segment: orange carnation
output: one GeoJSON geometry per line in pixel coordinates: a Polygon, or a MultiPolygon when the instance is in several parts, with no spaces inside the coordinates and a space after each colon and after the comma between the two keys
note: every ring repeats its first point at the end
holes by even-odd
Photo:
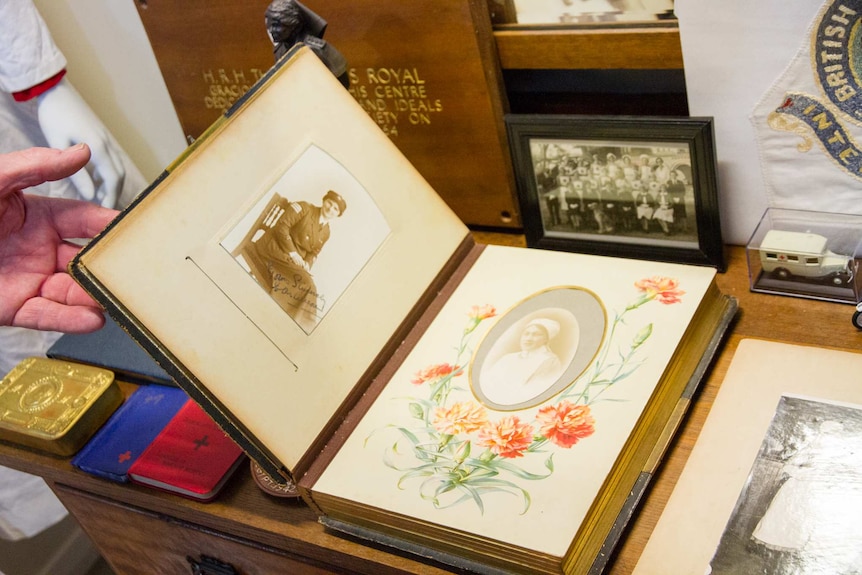
{"type": "Polygon", "coordinates": [[[540,426],[540,434],[558,446],[564,448],[570,448],[580,440],[593,434],[595,430],[595,421],[590,412],[590,408],[585,405],[575,405],[568,401],[564,401],[556,406],[545,406],[537,412],[536,419],[540,426]]]}
{"type": "Polygon", "coordinates": [[[493,453],[505,458],[520,458],[533,442],[533,429],[531,425],[521,422],[517,416],[508,416],[495,423],[489,423],[480,430],[477,443],[481,447],[486,447],[493,453]]]}
{"type": "Polygon", "coordinates": [[[450,408],[439,407],[435,411],[433,425],[440,433],[451,435],[457,435],[463,433],[471,433],[477,431],[488,423],[487,412],[483,407],[472,401],[454,403],[450,408]]]}
{"type": "Polygon", "coordinates": [[[480,321],[486,319],[496,316],[496,311],[495,307],[489,304],[485,305],[481,306],[476,305],[472,306],[468,315],[472,319],[480,321]]]}
{"type": "MultiPolygon", "coordinates": [[[[436,381],[455,372],[460,368],[447,363],[442,364],[437,364],[420,370],[415,373],[411,383],[419,385],[429,381],[436,381]]],[[[454,375],[458,375],[459,373],[454,373],[454,375]]]]}
{"type": "Polygon", "coordinates": [[[634,284],[639,290],[643,291],[651,298],[657,299],[664,304],[669,304],[678,303],[681,301],[680,297],[686,293],[678,288],[679,283],[677,279],[658,276],[654,276],[640,280],[634,284]]]}

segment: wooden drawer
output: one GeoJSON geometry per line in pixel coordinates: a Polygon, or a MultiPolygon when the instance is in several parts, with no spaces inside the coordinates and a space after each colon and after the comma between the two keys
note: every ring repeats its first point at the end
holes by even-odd
{"type": "Polygon", "coordinates": [[[118,575],[177,575],[194,573],[188,556],[199,562],[204,555],[233,566],[238,575],[313,575],[337,573],[309,563],[300,558],[248,541],[233,537],[173,518],[159,515],[101,498],[56,483],[53,488],[58,497],[94,542],[106,560],[118,575]]]}

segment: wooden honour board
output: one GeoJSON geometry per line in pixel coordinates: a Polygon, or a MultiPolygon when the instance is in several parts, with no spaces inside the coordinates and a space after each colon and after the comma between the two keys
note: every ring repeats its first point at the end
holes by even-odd
{"type": "MultiPolygon", "coordinates": [[[[408,2],[381,2],[377,0],[306,0],[303,4],[329,22],[324,37],[347,58],[351,81],[349,91],[460,218],[470,226],[521,228],[513,172],[503,117],[507,104],[486,0],[412,0],[408,2]]],[[[136,5],[186,137],[192,142],[273,65],[274,59],[263,17],[270,0],[136,0],[136,5]]]]}

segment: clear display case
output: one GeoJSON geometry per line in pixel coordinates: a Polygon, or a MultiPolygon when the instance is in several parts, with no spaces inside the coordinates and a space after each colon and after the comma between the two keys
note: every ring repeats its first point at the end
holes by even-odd
{"type": "Polygon", "coordinates": [[[855,304],[860,301],[862,244],[862,216],[787,209],[768,208],[749,241],[746,249],[751,291],[855,304]]]}

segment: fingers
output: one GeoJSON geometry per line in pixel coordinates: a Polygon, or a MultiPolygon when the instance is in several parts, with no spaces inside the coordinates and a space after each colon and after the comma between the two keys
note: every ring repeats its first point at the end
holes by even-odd
{"type": "Polygon", "coordinates": [[[0,299],[0,325],[8,325],[38,330],[57,331],[68,333],[86,333],[100,329],[104,323],[103,309],[66,273],[59,272],[48,276],[32,293],[21,293],[27,286],[16,286],[14,280],[3,289],[10,288],[5,294],[6,300],[0,299]]]}
{"type": "Polygon", "coordinates": [[[83,306],[71,307],[43,298],[33,298],[23,305],[13,320],[12,325],[14,326],[45,331],[56,331],[66,333],[88,333],[99,330],[104,324],[104,316],[100,309],[83,306]]]}
{"type": "Polygon", "coordinates": [[[43,284],[39,295],[29,299],[23,304],[12,320],[12,325],[25,328],[72,333],[87,333],[101,328],[104,323],[104,317],[101,308],[67,274],[57,273],[47,279],[43,284]]]}
{"type": "Polygon", "coordinates": [[[6,154],[0,155],[0,197],[11,192],[20,191],[47,181],[55,181],[70,176],[81,169],[90,159],[90,148],[85,144],[78,144],[64,150],[60,150],[49,148],[32,148],[6,154]]]}
{"type": "Polygon", "coordinates": [[[69,243],[61,243],[57,249],[57,255],[56,272],[66,272],[69,262],[75,257],[82,247],[69,243]]]}
{"type": "Polygon", "coordinates": [[[61,238],[92,238],[102,230],[116,217],[119,212],[115,210],[102,207],[85,201],[57,198],[47,198],[39,196],[27,196],[27,204],[37,209],[29,211],[32,217],[36,210],[45,213],[61,238]]]}
{"type": "Polygon", "coordinates": [[[43,283],[40,290],[39,296],[68,306],[84,306],[92,308],[99,309],[99,305],[66,273],[58,272],[49,277],[43,283]]]}

